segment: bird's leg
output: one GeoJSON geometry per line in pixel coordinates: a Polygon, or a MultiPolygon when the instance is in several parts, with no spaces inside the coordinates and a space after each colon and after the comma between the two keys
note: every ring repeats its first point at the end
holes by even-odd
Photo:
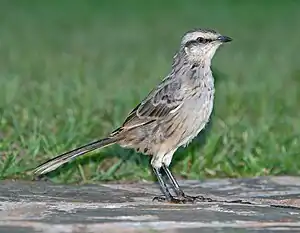
{"type": "Polygon", "coordinates": [[[165,182],[161,173],[161,168],[153,168],[153,170],[157,178],[161,189],[164,195],[165,196],[158,196],[153,198],[153,201],[165,202],[174,203],[183,203],[181,199],[174,198],[170,192],[165,182]]]}
{"type": "Polygon", "coordinates": [[[214,201],[210,198],[207,198],[203,196],[192,196],[186,195],[180,187],[174,176],[172,174],[168,167],[167,167],[164,163],[162,167],[167,176],[171,183],[177,196],[181,201],[182,199],[182,203],[193,203],[197,201],[207,202],[211,202],[214,201]]]}
{"type": "Polygon", "coordinates": [[[162,169],[160,168],[153,168],[154,174],[155,174],[157,178],[161,189],[165,197],[155,197],[153,200],[163,201],[168,200],[166,201],[170,201],[174,198],[173,197],[170,192],[163,178],[160,170],[162,169]]]}
{"type": "Polygon", "coordinates": [[[162,167],[167,176],[171,183],[177,196],[180,198],[184,198],[185,196],[184,192],[183,191],[180,187],[174,176],[173,176],[171,172],[165,164],[164,163],[162,167]]]}

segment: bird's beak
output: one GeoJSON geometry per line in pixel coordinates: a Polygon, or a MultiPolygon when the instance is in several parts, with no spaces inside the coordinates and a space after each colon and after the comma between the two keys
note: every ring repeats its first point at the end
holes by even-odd
{"type": "Polygon", "coordinates": [[[224,43],[232,41],[232,38],[225,36],[220,36],[216,39],[219,41],[223,43],[224,43]]]}

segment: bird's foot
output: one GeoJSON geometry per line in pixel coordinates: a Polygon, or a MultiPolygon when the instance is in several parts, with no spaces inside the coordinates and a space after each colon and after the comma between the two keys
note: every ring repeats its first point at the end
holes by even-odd
{"type": "Polygon", "coordinates": [[[195,196],[183,195],[182,198],[179,199],[184,199],[187,203],[191,203],[204,202],[213,202],[216,201],[211,198],[205,197],[201,195],[197,196],[195,196]]]}
{"type": "Polygon", "coordinates": [[[193,204],[199,202],[213,202],[214,200],[210,198],[207,198],[203,196],[191,196],[185,195],[179,198],[171,197],[172,198],[167,198],[164,196],[158,196],[153,198],[153,201],[163,202],[167,203],[178,204],[193,204]]]}
{"type": "Polygon", "coordinates": [[[183,199],[181,199],[173,197],[167,198],[164,196],[157,196],[153,198],[153,201],[168,203],[175,204],[186,204],[185,200],[183,199]]]}

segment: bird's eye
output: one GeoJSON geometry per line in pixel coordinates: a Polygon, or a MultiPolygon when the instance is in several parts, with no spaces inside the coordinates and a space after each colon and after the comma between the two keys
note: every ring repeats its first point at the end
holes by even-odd
{"type": "Polygon", "coordinates": [[[198,37],[196,40],[198,41],[196,42],[203,43],[204,44],[209,42],[209,39],[206,39],[202,37],[198,37]]]}

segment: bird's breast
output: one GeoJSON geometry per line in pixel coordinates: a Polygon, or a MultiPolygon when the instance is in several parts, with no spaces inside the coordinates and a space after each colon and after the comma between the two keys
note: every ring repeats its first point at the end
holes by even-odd
{"type": "Polygon", "coordinates": [[[213,109],[214,99],[214,87],[208,85],[204,88],[200,88],[202,89],[197,91],[199,92],[192,98],[186,100],[183,106],[181,114],[182,124],[184,125],[183,130],[184,128],[182,135],[180,139],[180,145],[186,145],[195,137],[196,137],[209,121],[213,109]]]}

